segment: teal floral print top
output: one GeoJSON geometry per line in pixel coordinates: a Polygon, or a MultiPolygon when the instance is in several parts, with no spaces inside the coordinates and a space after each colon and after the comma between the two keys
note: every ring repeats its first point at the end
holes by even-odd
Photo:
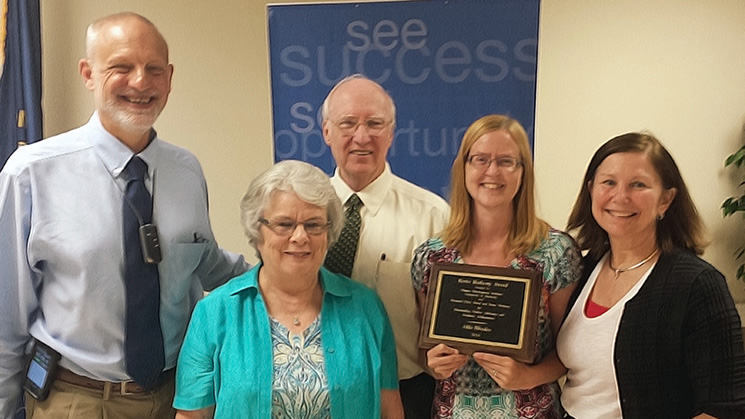
{"type": "MultiPolygon", "coordinates": [[[[512,391],[503,389],[472,359],[446,380],[438,380],[435,394],[433,418],[496,418],[513,419],[534,418],[539,419],[564,417],[560,403],[560,390],[557,382],[542,385],[526,391],[512,391]]],[[[518,255],[510,263],[510,268],[542,271],[543,277],[536,341],[536,362],[540,361],[554,348],[555,340],[549,318],[549,301],[551,294],[578,280],[581,274],[581,254],[576,243],[567,233],[551,228],[539,247],[528,254],[518,255]]],[[[431,238],[416,249],[411,270],[414,288],[426,295],[428,289],[430,270],[433,263],[465,263],[458,249],[445,246],[440,238],[431,238]]]]}

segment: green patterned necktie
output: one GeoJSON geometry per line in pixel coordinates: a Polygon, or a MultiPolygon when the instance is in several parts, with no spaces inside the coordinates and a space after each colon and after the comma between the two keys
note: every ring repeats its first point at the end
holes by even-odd
{"type": "Polygon", "coordinates": [[[345,214],[345,222],[338,241],[334,243],[328,251],[325,261],[325,267],[332,272],[351,277],[352,270],[358,244],[361,223],[360,208],[364,205],[356,193],[347,200],[345,214]]]}

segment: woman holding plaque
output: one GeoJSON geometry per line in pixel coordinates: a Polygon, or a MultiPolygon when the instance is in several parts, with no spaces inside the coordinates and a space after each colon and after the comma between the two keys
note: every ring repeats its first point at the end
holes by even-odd
{"type": "Polygon", "coordinates": [[[568,222],[568,228],[576,233],[580,247],[588,251],[581,283],[570,303],[571,308],[558,336],[557,347],[559,356],[568,369],[567,381],[563,389],[562,402],[570,418],[745,418],[745,356],[739,318],[723,275],[699,257],[705,246],[704,227],[673,158],[656,138],[649,134],[629,133],[611,139],[598,149],[591,160],[568,222]]]}
{"type": "Polygon", "coordinates": [[[483,417],[496,418],[560,418],[563,414],[559,401],[559,387],[556,381],[565,371],[554,351],[555,336],[566,309],[567,302],[580,275],[581,256],[574,240],[564,233],[554,229],[535,215],[534,178],[530,148],[525,130],[517,121],[503,115],[488,115],[474,122],[466,132],[452,167],[451,180],[451,214],[449,223],[441,235],[424,243],[416,250],[412,268],[412,278],[419,295],[421,308],[428,289],[432,263],[445,262],[542,271],[542,288],[537,322],[535,359],[532,364],[526,364],[505,356],[476,352],[470,357],[444,344],[439,344],[427,352],[427,362],[437,382],[433,414],[435,418],[483,417]]]}

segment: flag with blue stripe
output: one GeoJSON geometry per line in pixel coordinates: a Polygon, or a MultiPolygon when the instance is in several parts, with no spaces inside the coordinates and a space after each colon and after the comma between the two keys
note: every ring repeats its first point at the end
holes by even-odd
{"type": "Polygon", "coordinates": [[[39,0],[0,0],[0,167],[4,166],[8,157],[20,145],[37,141],[42,138],[41,77],[40,9],[39,0]]]}

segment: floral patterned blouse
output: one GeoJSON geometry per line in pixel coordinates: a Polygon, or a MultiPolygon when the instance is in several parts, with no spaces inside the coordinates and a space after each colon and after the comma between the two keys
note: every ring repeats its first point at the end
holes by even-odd
{"type": "Polygon", "coordinates": [[[291,333],[284,325],[270,317],[273,351],[274,373],[272,399],[272,418],[302,418],[315,419],[330,418],[330,409],[329,390],[324,360],[321,338],[320,314],[313,323],[300,334],[291,333]]]}
{"type": "MultiPolygon", "coordinates": [[[[560,403],[560,390],[557,382],[539,386],[530,390],[512,391],[503,389],[471,358],[467,363],[446,380],[438,380],[435,394],[433,418],[503,418],[507,419],[538,418],[563,418],[563,412],[560,403]]],[[[581,274],[581,254],[575,241],[568,234],[552,228],[537,249],[527,254],[519,255],[509,263],[512,269],[543,270],[543,285],[539,310],[536,345],[537,362],[544,358],[554,347],[555,341],[549,319],[549,299],[551,294],[578,280],[581,274]]],[[[416,249],[411,269],[414,288],[426,295],[429,281],[430,270],[433,263],[465,263],[459,251],[444,244],[440,238],[431,238],[416,249]]]]}

